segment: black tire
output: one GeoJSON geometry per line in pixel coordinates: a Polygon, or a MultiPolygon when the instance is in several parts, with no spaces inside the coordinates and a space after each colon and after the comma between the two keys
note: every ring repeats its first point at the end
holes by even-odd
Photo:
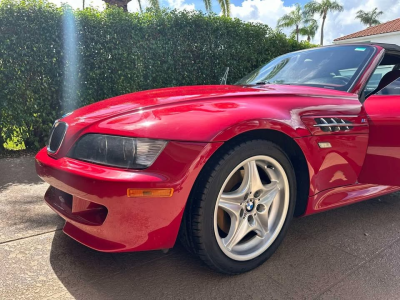
{"type": "Polygon", "coordinates": [[[286,234],[294,214],[296,195],[296,181],[293,167],[289,159],[282,149],[275,144],[265,140],[251,140],[242,142],[228,149],[220,151],[216,156],[211,158],[202,171],[194,186],[187,203],[180,231],[180,239],[183,245],[192,253],[196,254],[210,267],[219,272],[232,275],[247,272],[257,267],[269,259],[281,243],[286,234]],[[219,192],[224,182],[232,170],[243,161],[257,155],[264,155],[272,157],[280,163],[286,173],[289,183],[289,191],[290,197],[288,210],[285,222],[279,234],[275,240],[266,251],[254,259],[245,261],[237,261],[230,258],[222,251],[217,242],[214,232],[214,211],[219,192]]]}

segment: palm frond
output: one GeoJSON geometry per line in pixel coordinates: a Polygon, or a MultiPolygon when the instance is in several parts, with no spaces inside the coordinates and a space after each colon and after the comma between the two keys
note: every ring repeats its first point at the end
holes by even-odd
{"type": "Polygon", "coordinates": [[[367,26],[379,25],[380,24],[380,20],[379,22],[378,17],[382,15],[383,13],[382,11],[378,11],[378,9],[376,8],[369,12],[366,12],[362,10],[357,11],[356,16],[356,18],[360,20],[360,22],[367,26]]]}
{"type": "Polygon", "coordinates": [[[325,0],[330,3],[328,4],[327,5],[327,9],[328,7],[327,11],[334,12],[341,12],[345,9],[344,8],[342,5],[335,1],[325,0]]]}
{"type": "Polygon", "coordinates": [[[321,27],[321,39],[320,44],[323,45],[323,40],[324,28],[325,20],[327,16],[328,12],[341,12],[344,10],[343,6],[336,1],[334,0],[323,0],[320,2],[315,1],[317,0],[313,0],[305,5],[305,11],[310,15],[312,15],[319,14],[322,19],[323,19],[321,27]]]}
{"type": "Polygon", "coordinates": [[[211,0],[204,0],[204,3],[206,11],[209,13],[212,11],[212,7],[211,0]]]}
{"type": "Polygon", "coordinates": [[[286,28],[291,27],[295,25],[295,21],[292,17],[291,15],[287,14],[278,19],[278,23],[277,27],[280,28],[286,28]]]}
{"type": "Polygon", "coordinates": [[[299,31],[300,35],[309,37],[310,38],[314,38],[319,27],[318,22],[314,19],[310,19],[306,25],[306,26],[299,29],[299,31]]]}
{"type": "Polygon", "coordinates": [[[319,14],[321,9],[320,10],[321,5],[320,3],[314,0],[309,2],[304,6],[305,13],[309,15],[313,15],[317,13],[319,14]]]}
{"type": "MultiPolygon", "coordinates": [[[[149,0],[149,3],[151,7],[157,10],[161,9],[160,8],[160,4],[159,0],[149,0]]],[[[139,1],[141,0],[137,0],[139,1]]]]}
{"type": "Polygon", "coordinates": [[[218,2],[221,8],[222,14],[227,17],[231,16],[230,15],[230,0],[218,0],[218,2]]]}
{"type": "Polygon", "coordinates": [[[295,9],[281,17],[278,21],[277,27],[280,28],[286,28],[295,26],[300,24],[303,20],[304,15],[299,4],[296,4],[295,9]]]}
{"type": "Polygon", "coordinates": [[[373,26],[375,26],[380,24],[382,23],[378,20],[371,20],[371,23],[369,23],[373,26]]]}
{"type": "Polygon", "coordinates": [[[363,17],[365,17],[366,13],[362,10],[360,10],[356,12],[356,16],[360,18],[363,17]]]}

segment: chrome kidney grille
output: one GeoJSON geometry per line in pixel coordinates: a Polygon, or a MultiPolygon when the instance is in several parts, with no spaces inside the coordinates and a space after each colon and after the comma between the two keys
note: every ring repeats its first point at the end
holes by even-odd
{"type": "Polygon", "coordinates": [[[55,122],[51,130],[50,135],[49,141],[47,149],[49,153],[54,154],[57,152],[61,145],[64,139],[68,126],[65,122],[55,122]]]}

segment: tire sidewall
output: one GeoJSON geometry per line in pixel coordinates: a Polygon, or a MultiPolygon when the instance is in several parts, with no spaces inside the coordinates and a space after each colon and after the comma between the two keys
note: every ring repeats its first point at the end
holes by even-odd
{"type": "Polygon", "coordinates": [[[230,152],[217,167],[217,175],[211,182],[205,194],[205,203],[203,207],[202,221],[203,239],[202,243],[208,256],[208,258],[221,272],[235,274],[245,272],[255,268],[268,259],[276,250],[285,236],[294,213],[296,194],[296,182],[293,167],[285,153],[276,145],[271,142],[260,140],[243,143],[230,152]],[[267,250],[257,257],[246,261],[237,261],[230,258],[222,251],[216,239],[214,229],[214,214],[218,196],[225,181],[234,168],[236,168],[240,163],[249,158],[258,155],[270,156],[281,164],[287,176],[289,184],[289,206],[287,211],[287,215],[282,228],[277,237],[267,250]]]}

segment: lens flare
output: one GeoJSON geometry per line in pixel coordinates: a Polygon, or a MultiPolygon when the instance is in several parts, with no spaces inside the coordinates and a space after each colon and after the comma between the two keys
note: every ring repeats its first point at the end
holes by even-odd
{"type": "Polygon", "coordinates": [[[79,61],[78,56],[78,42],[76,20],[71,8],[65,7],[62,21],[63,31],[63,65],[64,69],[63,80],[62,107],[62,111],[65,112],[71,111],[77,107],[79,91],[78,70],[79,61]]]}

